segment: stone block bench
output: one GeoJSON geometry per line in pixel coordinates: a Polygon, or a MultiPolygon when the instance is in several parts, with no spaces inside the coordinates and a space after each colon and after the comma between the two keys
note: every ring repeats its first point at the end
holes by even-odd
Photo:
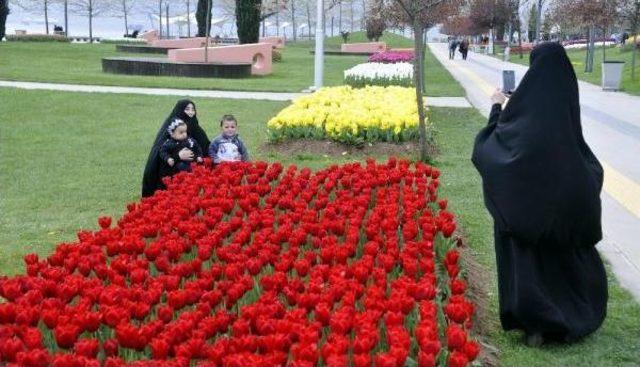
{"type": "Polygon", "coordinates": [[[347,43],[341,45],[341,51],[347,53],[372,53],[386,51],[387,47],[384,42],[369,42],[367,43],[347,43]]]}
{"type": "Polygon", "coordinates": [[[119,57],[107,57],[102,59],[102,71],[108,73],[134,75],[163,76],[192,77],[215,78],[243,78],[251,76],[251,63],[201,63],[171,62],[165,58],[119,57]]]}
{"type": "MultiPolygon", "coordinates": [[[[254,75],[267,75],[271,73],[272,69],[272,45],[269,43],[259,43],[255,44],[249,44],[222,46],[208,48],[208,63],[251,63],[251,73],[254,75]]],[[[188,48],[186,49],[173,49],[168,51],[168,60],[172,62],[204,63],[204,48],[188,48]]]]}
{"type": "Polygon", "coordinates": [[[282,36],[272,36],[268,37],[261,37],[259,42],[262,43],[268,43],[272,44],[274,48],[280,49],[284,48],[285,44],[285,38],[282,36]]]}

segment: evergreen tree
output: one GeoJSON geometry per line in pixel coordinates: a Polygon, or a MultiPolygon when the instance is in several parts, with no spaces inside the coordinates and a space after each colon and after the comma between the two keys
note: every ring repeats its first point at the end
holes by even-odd
{"type": "Polygon", "coordinates": [[[240,44],[255,43],[259,42],[259,31],[261,19],[261,6],[262,0],[236,0],[236,10],[235,8],[237,31],[240,44]]]}
{"type": "Polygon", "coordinates": [[[536,28],[537,10],[537,5],[533,4],[529,14],[528,27],[528,31],[527,33],[529,42],[533,42],[535,39],[536,28]]]}
{"type": "MultiPolygon", "coordinates": [[[[196,14],[196,20],[198,28],[197,37],[207,37],[207,3],[209,6],[209,18],[211,19],[212,0],[198,0],[196,14]]],[[[209,34],[210,36],[211,25],[209,25],[209,34]]]]}
{"type": "Polygon", "coordinates": [[[8,0],[0,0],[0,40],[4,39],[6,29],[5,28],[6,24],[6,20],[9,13],[9,5],[8,0]]]}

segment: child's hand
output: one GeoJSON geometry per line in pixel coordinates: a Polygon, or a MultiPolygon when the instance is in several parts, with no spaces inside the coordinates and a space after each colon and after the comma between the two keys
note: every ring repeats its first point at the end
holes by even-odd
{"type": "Polygon", "coordinates": [[[175,162],[173,158],[169,158],[167,161],[168,165],[172,167],[173,167],[173,166],[175,162]]]}
{"type": "Polygon", "coordinates": [[[203,162],[203,158],[201,157],[197,157],[196,159],[198,163],[202,163],[203,162]]]}

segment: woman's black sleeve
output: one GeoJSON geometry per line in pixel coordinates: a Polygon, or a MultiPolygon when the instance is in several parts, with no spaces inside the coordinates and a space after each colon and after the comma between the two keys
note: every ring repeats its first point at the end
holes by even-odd
{"type": "Polygon", "coordinates": [[[496,103],[492,105],[492,107],[489,116],[488,124],[490,125],[495,123],[497,122],[502,111],[502,107],[500,103],[496,103]]]}

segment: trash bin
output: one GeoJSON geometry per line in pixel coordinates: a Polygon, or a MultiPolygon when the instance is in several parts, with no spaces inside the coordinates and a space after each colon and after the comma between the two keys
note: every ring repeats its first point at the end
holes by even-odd
{"type": "Polygon", "coordinates": [[[603,90],[612,90],[616,91],[620,89],[621,78],[624,65],[625,61],[604,61],[602,64],[602,86],[603,90]]]}

